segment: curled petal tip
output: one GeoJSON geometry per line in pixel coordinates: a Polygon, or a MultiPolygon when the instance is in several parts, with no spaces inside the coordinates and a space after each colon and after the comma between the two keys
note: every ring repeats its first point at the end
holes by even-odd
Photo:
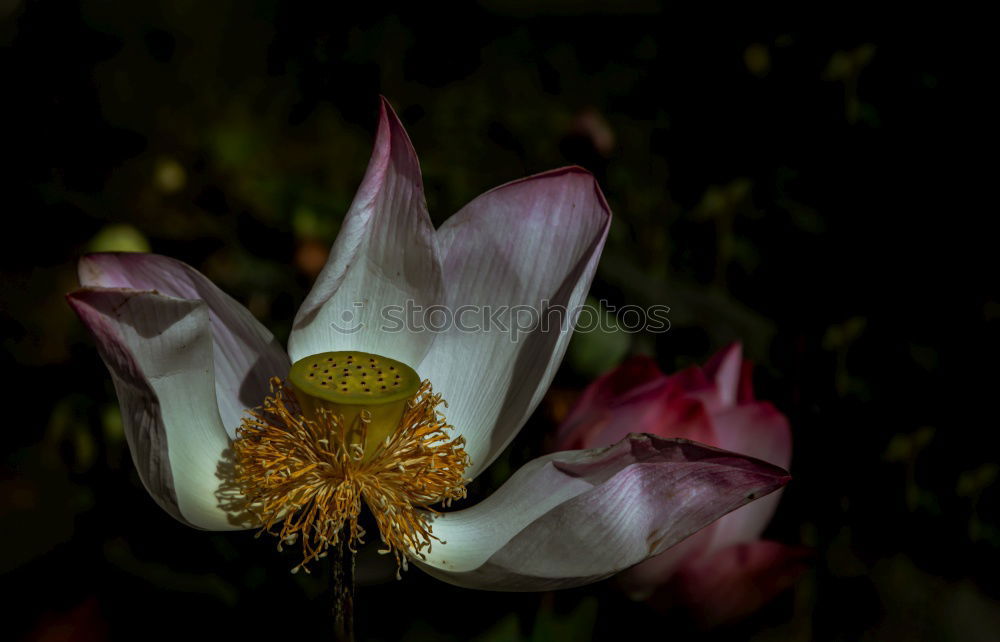
{"type": "Polygon", "coordinates": [[[528,463],[490,498],[471,508],[441,516],[435,524],[435,534],[451,543],[437,548],[420,565],[442,579],[463,586],[496,590],[537,590],[575,586],[607,577],[677,544],[732,510],[776,490],[788,477],[786,472],[762,461],[683,440],[671,440],[638,433],[609,448],[558,453],[528,463]]]}
{"type": "Polygon", "coordinates": [[[611,209],[595,176],[587,169],[577,165],[570,165],[542,172],[507,183],[490,191],[501,190],[516,185],[540,181],[547,181],[577,177],[589,181],[599,205],[603,212],[604,216],[610,219],[612,215],[611,209]]]}

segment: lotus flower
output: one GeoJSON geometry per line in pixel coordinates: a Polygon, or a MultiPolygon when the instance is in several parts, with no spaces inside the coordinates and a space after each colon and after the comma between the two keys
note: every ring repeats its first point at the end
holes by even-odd
{"type": "Polygon", "coordinates": [[[531,590],[578,585],[610,575],[665,550],[726,513],[781,487],[789,479],[783,470],[758,460],[683,441],[629,434],[609,448],[555,453],[529,462],[490,497],[468,508],[442,513],[438,503],[463,497],[465,484],[482,472],[517,434],[543,396],[564,354],[574,324],[568,314],[556,328],[532,327],[513,342],[505,332],[384,328],[380,314],[394,305],[444,309],[514,306],[580,306],[587,292],[609,228],[611,213],[592,175],[577,167],[563,168],[509,183],[478,196],[435,231],[427,214],[417,156],[398,118],[383,100],[373,155],[327,262],[295,318],[286,351],[248,311],[189,265],[152,254],[99,254],[83,257],[78,270],[82,287],[67,296],[70,304],[90,331],[115,383],[131,453],[145,487],[162,508],[186,525],[207,530],[268,529],[286,541],[300,539],[306,561],[323,556],[326,546],[347,540],[353,547],[365,536],[356,519],[363,502],[376,517],[384,547],[448,583],[484,589],[531,590]]]}
{"type": "MultiPolygon", "coordinates": [[[[637,356],[590,384],[558,429],[556,448],[593,448],[615,443],[630,432],[639,431],[665,438],[683,438],[758,458],[782,468],[790,466],[791,436],[787,419],[769,403],[754,399],[750,364],[742,359],[741,345],[734,343],[711,358],[703,367],[692,367],[671,376],[663,375],[652,358],[637,356]]],[[[802,571],[806,550],[758,539],[774,513],[780,497],[780,491],[726,515],[681,544],[620,574],[620,583],[638,599],[655,593],[660,604],[685,604],[701,625],[714,626],[748,614],[792,583],[802,571]]]]}

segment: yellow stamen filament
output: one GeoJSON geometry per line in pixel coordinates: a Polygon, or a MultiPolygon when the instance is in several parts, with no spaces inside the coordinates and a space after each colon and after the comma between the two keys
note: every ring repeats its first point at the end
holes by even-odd
{"type": "Polygon", "coordinates": [[[466,497],[465,480],[462,475],[469,462],[462,436],[451,440],[446,432],[451,429],[436,408],[444,403],[440,395],[434,394],[427,380],[407,403],[397,429],[377,445],[366,444],[371,414],[364,409],[345,424],[344,414],[322,406],[305,414],[293,388],[278,378],[271,379],[271,394],[260,407],[247,412],[234,443],[236,481],[253,513],[266,531],[288,544],[301,539],[304,557],[292,572],[325,555],[328,546],[344,542],[355,552],[366,534],[358,522],[363,500],[375,518],[385,548],[379,552],[394,553],[400,568],[407,568],[407,556],[423,559],[434,537],[431,527],[433,504],[449,505],[452,500],[466,497]]]}

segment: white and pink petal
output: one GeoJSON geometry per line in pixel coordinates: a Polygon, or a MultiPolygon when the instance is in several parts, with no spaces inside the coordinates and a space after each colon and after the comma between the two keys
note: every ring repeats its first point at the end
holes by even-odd
{"type": "Polygon", "coordinates": [[[289,342],[289,352],[293,362],[318,353],[340,350],[357,350],[387,356],[414,366],[424,358],[434,338],[434,334],[400,327],[393,331],[407,306],[429,307],[444,302],[442,271],[434,230],[427,212],[418,159],[404,128],[388,103],[383,98],[374,149],[364,178],[349,209],[327,262],[296,316],[289,342]]]}
{"type": "Polygon", "coordinates": [[[417,370],[430,380],[449,403],[447,418],[466,439],[472,462],[468,474],[472,477],[483,471],[513,438],[540,401],[563,357],[575,323],[574,311],[584,303],[610,224],[611,212],[592,174],[571,166],[506,184],[477,197],[443,225],[436,236],[443,260],[448,305],[456,317],[460,309],[473,310],[466,328],[455,324],[437,335],[431,350],[417,370]],[[507,328],[483,327],[484,317],[506,310],[507,328]],[[472,331],[466,329],[478,321],[478,328],[472,331]],[[514,323],[522,324],[521,332],[514,329],[514,323]]]}
{"type": "Polygon", "coordinates": [[[682,440],[666,440],[647,435],[633,435],[612,447],[589,451],[558,452],[529,462],[493,495],[471,508],[438,516],[432,530],[445,543],[435,543],[419,566],[444,581],[470,588],[513,591],[554,589],[575,586],[602,579],[675,546],[724,514],[783,486],[789,479],[785,471],[764,462],[682,440]]]}
{"type": "Polygon", "coordinates": [[[137,253],[101,253],[82,256],[78,269],[81,285],[87,287],[124,288],[157,292],[171,297],[193,301],[205,301],[210,323],[215,387],[219,413],[230,437],[234,437],[246,409],[259,405],[269,392],[268,381],[272,376],[286,376],[290,366],[287,354],[271,333],[245,308],[194,268],[180,261],[160,255],[137,253]]]}
{"type": "Polygon", "coordinates": [[[184,524],[208,530],[233,530],[247,527],[225,509],[226,454],[231,444],[218,410],[214,378],[212,330],[208,305],[203,301],[170,297],[154,292],[120,288],[84,288],[68,294],[68,301],[95,339],[100,354],[112,376],[119,399],[127,441],[142,482],[159,505],[184,524]]]}

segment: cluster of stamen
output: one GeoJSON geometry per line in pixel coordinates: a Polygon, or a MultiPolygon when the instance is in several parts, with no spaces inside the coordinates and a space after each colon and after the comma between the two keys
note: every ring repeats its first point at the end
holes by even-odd
{"type": "Polygon", "coordinates": [[[304,557],[292,572],[325,555],[329,546],[344,543],[354,552],[366,535],[358,520],[364,502],[376,521],[384,547],[379,552],[394,554],[399,568],[406,570],[408,556],[422,559],[435,538],[431,528],[435,504],[446,505],[466,495],[463,473],[469,462],[462,437],[451,439],[447,433],[451,428],[436,408],[444,403],[440,395],[433,393],[429,382],[423,380],[414,396],[407,401],[397,428],[376,445],[368,444],[371,413],[363,409],[345,421],[345,414],[327,407],[313,408],[306,413],[294,387],[278,378],[271,379],[271,396],[266,397],[262,406],[247,412],[234,443],[236,482],[247,503],[246,508],[262,523],[262,529],[288,544],[300,539],[304,557]]]}

